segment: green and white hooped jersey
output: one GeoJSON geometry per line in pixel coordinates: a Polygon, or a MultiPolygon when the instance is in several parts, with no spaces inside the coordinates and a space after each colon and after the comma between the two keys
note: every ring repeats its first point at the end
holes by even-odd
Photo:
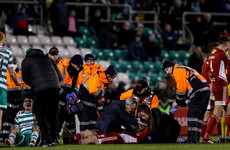
{"type": "Polygon", "coordinates": [[[3,47],[0,47],[0,88],[7,89],[7,83],[6,76],[6,72],[9,67],[13,67],[13,59],[12,52],[9,50],[3,47]]]}
{"type": "Polygon", "coordinates": [[[32,113],[21,112],[17,114],[15,118],[15,125],[17,125],[22,133],[22,134],[26,134],[30,133],[31,135],[32,131],[32,127],[33,125],[37,125],[37,123],[35,115],[32,113]]]}

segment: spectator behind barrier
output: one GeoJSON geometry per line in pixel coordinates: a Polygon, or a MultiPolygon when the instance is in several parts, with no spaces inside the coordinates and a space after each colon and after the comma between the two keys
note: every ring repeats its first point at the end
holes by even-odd
{"type": "Polygon", "coordinates": [[[14,32],[12,32],[16,35],[34,35],[34,33],[28,31],[28,20],[29,16],[26,13],[26,8],[23,4],[19,9],[19,10],[14,16],[11,20],[11,27],[12,27],[14,32]]]}

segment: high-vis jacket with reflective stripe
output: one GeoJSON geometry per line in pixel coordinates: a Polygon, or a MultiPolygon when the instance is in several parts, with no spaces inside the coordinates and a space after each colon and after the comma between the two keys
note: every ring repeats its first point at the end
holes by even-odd
{"type": "MultiPolygon", "coordinates": [[[[144,98],[137,97],[137,101],[140,102],[141,100],[142,104],[144,104],[148,105],[151,109],[154,108],[158,108],[159,106],[158,98],[156,94],[152,93],[151,94],[150,96],[143,99],[144,98]]],[[[120,100],[124,100],[131,97],[135,96],[136,97],[133,93],[134,89],[131,89],[123,93],[121,93],[120,100]]]]}
{"type": "Polygon", "coordinates": [[[69,74],[67,70],[67,68],[69,65],[69,60],[71,59],[65,59],[67,58],[63,59],[61,63],[58,65],[57,65],[59,69],[62,74],[63,78],[62,85],[60,85],[68,88],[71,88],[72,84],[72,78],[69,74]]]}
{"type": "Polygon", "coordinates": [[[59,63],[58,61],[57,66],[63,77],[63,81],[64,80],[66,72],[65,71],[65,65],[60,62],[59,63]]]}
{"type": "Polygon", "coordinates": [[[186,66],[182,66],[177,64],[175,64],[172,71],[172,77],[175,79],[176,83],[176,99],[177,101],[184,100],[185,95],[186,96],[190,96],[188,97],[192,98],[196,92],[201,91],[209,90],[209,86],[208,86],[207,82],[204,77],[200,75],[197,71],[191,68],[186,66]]]}
{"type": "Polygon", "coordinates": [[[84,101],[87,101],[92,103],[96,103],[105,95],[105,91],[106,87],[105,84],[108,84],[108,81],[106,77],[105,73],[101,73],[99,74],[93,75],[87,78],[80,86],[80,88],[78,94],[78,98],[84,101]]]}
{"type": "MultiPolygon", "coordinates": [[[[22,86],[16,86],[14,82],[11,78],[10,75],[9,71],[8,69],[6,73],[7,83],[7,91],[13,91],[22,90],[22,88],[26,89],[30,87],[24,83],[20,85],[22,86]]],[[[19,71],[17,72],[15,73],[17,73],[17,77],[19,82],[24,82],[22,81],[21,72],[19,71]]]]}
{"type": "Polygon", "coordinates": [[[86,65],[83,65],[84,68],[79,74],[76,85],[79,87],[80,87],[80,84],[84,82],[82,81],[85,81],[89,76],[97,74],[98,71],[102,72],[106,70],[100,65],[94,64],[95,65],[91,65],[89,66],[85,64],[86,65]]]}

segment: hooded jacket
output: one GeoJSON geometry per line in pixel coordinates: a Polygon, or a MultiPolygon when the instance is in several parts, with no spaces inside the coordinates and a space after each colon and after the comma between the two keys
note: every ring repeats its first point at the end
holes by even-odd
{"type": "Polygon", "coordinates": [[[98,71],[105,71],[105,69],[99,65],[96,64],[92,65],[89,66],[85,64],[83,67],[85,68],[79,73],[79,74],[76,84],[79,88],[80,86],[80,84],[84,82],[82,81],[85,81],[88,77],[92,75],[97,74],[98,71]]]}
{"type": "Polygon", "coordinates": [[[78,94],[78,98],[82,100],[82,101],[86,101],[94,104],[98,102],[101,98],[102,97],[106,95],[108,90],[106,88],[106,84],[110,84],[109,83],[104,72],[100,72],[99,74],[95,74],[87,78],[80,86],[80,88],[78,94]]]}
{"type": "Polygon", "coordinates": [[[59,82],[62,80],[62,76],[56,64],[53,60],[46,56],[44,54],[41,50],[37,49],[33,49],[27,54],[25,59],[22,62],[22,76],[24,81],[27,85],[31,86],[35,94],[43,90],[49,89],[52,88],[60,88],[59,82]]]}

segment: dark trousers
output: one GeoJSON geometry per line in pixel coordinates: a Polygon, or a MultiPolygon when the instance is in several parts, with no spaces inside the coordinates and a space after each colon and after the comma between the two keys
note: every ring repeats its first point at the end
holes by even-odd
{"type": "Polygon", "coordinates": [[[58,135],[60,131],[61,133],[62,126],[65,120],[66,124],[66,128],[73,134],[77,133],[76,132],[75,117],[75,115],[73,114],[69,114],[66,107],[64,106],[59,105],[59,109],[58,118],[59,122],[58,129],[58,135]]]}
{"type": "MultiPolygon", "coordinates": [[[[69,114],[66,106],[67,101],[64,96],[59,96],[59,104],[58,121],[59,121],[57,137],[59,137],[59,134],[61,131],[64,121],[66,122],[66,126],[65,127],[73,134],[77,133],[76,132],[75,117],[75,115],[73,114],[69,114]]],[[[72,89],[68,87],[62,86],[62,89],[67,93],[71,93],[72,91],[72,89]]]]}
{"type": "Polygon", "coordinates": [[[96,107],[92,107],[84,105],[83,104],[84,108],[78,115],[80,122],[80,130],[81,132],[87,130],[85,129],[95,130],[97,129],[96,126],[95,127],[98,117],[97,113],[97,109],[96,107]]]}
{"type": "Polygon", "coordinates": [[[196,93],[194,97],[190,99],[189,108],[187,116],[188,122],[188,142],[195,143],[199,143],[200,137],[203,121],[204,115],[206,111],[210,95],[210,91],[202,91],[204,92],[200,92],[196,93]]]}
{"type": "Polygon", "coordinates": [[[50,89],[43,90],[37,93],[35,93],[35,97],[34,110],[38,123],[38,124],[40,127],[42,137],[43,141],[49,144],[55,141],[56,137],[57,130],[58,124],[58,101],[59,89],[52,88],[50,89]]]}

